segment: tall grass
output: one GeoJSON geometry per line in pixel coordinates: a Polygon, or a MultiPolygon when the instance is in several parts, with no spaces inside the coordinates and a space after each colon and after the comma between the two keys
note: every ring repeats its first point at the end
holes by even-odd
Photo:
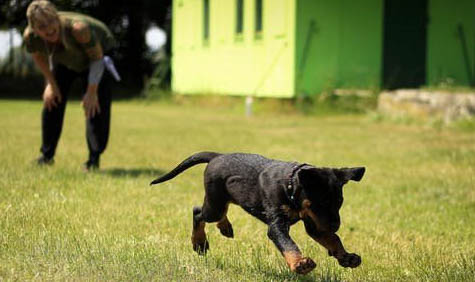
{"type": "Polygon", "coordinates": [[[113,104],[111,137],[109,146],[101,161],[101,170],[96,173],[82,173],[81,166],[87,156],[83,113],[77,101],[68,105],[63,133],[57,152],[55,166],[38,168],[31,161],[39,155],[41,103],[1,100],[0,105],[0,280],[80,280],[245,281],[471,281],[475,275],[475,132],[470,128],[435,128],[427,125],[394,123],[383,120],[377,121],[363,114],[305,116],[292,111],[256,112],[250,117],[245,117],[242,105],[209,106],[188,102],[122,101],[113,104]],[[211,249],[207,256],[198,256],[192,250],[190,241],[192,206],[201,204],[203,196],[202,178],[203,166],[194,167],[173,180],[154,187],[148,185],[151,180],[172,168],[189,154],[204,150],[227,152],[254,152],[273,158],[311,163],[318,166],[366,166],[367,172],[361,183],[349,183],[344,191],[345,202],[341,211],[342,225],[339,233],[347,249],[362,255],[363,263],[358,269],[343,269],[306,235],[302,224],[292,227],[291,234],[305,255],[314,258],[318,267],[306,276],[299,276],[290,272],[280,254],[266,236],[266,226],[232,205],[228,215],[235,229],[235,240],[223,238],[213,224],[206,225],[211,249]]]}

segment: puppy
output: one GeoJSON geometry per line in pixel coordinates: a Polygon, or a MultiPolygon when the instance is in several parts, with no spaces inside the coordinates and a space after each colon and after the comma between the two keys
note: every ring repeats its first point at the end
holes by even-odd
{"type": "Polygon", "coordinates": [[[224,154],[212,152],[200,152],[189,157],[168,173],[152,181],[151,185],[170,180],[190,167],[202,163],[208,163],[204,175],[205,196],[203,206],[193,208],[193,224],[192,239],[193,249],[200,254],[205,254],[209,247],[205,232],[205,223],[216,222],[221,234],[229,238],[233,238],[233,228],[226,215],[230,203],[241,206],[244,210],[268,225],[268,236],[280,251],[292,271],[303,275],[314,269],[316,265],[312,259],[303,256],[298,247],[289,235],[289,227],[302,219],[308,235],[328,250],[328,254],[336,258],[341,266],[354,268],[360,265],[362,259],[356,254],[346,252],[339,237],[334,233],[339,229],[340,223],[339,210],[343,204],[342,188],[349,180],[360,181],[365,172],[365,167],[347,168],[319,168],[306,164],[269,159],[260,155],[240,153],[224,154]]]}

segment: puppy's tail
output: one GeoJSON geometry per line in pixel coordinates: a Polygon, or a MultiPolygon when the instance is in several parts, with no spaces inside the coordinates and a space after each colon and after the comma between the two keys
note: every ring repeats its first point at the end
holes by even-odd
{"type": "Polygon", "coordinates": [[[216,157],[221,155],[221,154],[213,152],[201,152],[193,155],[184,160],[176,167],[171,171],[164,175],[154,180],[149,184],[152,185],[164,182],[173,178],[187,169],[195,165],[203,163],[208,163],[213,159],[216,157]]]}

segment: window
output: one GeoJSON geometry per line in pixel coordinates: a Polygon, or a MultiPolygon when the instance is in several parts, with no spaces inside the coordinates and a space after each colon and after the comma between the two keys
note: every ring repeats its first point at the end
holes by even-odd
{"type": "Polygon", "coordinates": [[[203,37],[205,41],[209,40],[209,0],[203,0],[203,37]]]}
{"type": "Polygon", "coordinates": [[[236,12],[237,10],[236,19],[236,34],[242,34],[243,30],[243,13],[244,7],[243,0],[236,0],[237,7],[236,12]]]}
{"type": "Polygon", "coordinates": [[[258,34],[262,32],[263,26],[262,18],[263,8],[263,0],[255,0],[255,30],[256,34],[258,34]]]}

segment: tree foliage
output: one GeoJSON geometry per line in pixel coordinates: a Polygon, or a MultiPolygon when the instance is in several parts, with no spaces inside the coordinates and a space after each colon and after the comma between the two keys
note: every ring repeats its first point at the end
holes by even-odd
{"type": "MultiPolygon", "coordinates": [[[[122,0],[49,0],[55,4],[60,11],[74,11],[90,15],[104,22],[111,30],[118,41],[117,58],[116,62],[126,85],[134,87],[143,87],[143,76],[152,72],[152,62],[148,60],[147,51],[145,40],[145,33],[150,26],[155,25],[163,29],[167,34],[167,38],[170,38],[171,4],[171,0],[136,0],[132,1],[122,0]]],[[[22,32],[27,25],[26,14],[26,10],[31,0],[0,0],[0,29],[15,28],[22,32]]],[[[170,40],[167,40],[167,49],[168,53],[170,49],[170,40]]]]}

